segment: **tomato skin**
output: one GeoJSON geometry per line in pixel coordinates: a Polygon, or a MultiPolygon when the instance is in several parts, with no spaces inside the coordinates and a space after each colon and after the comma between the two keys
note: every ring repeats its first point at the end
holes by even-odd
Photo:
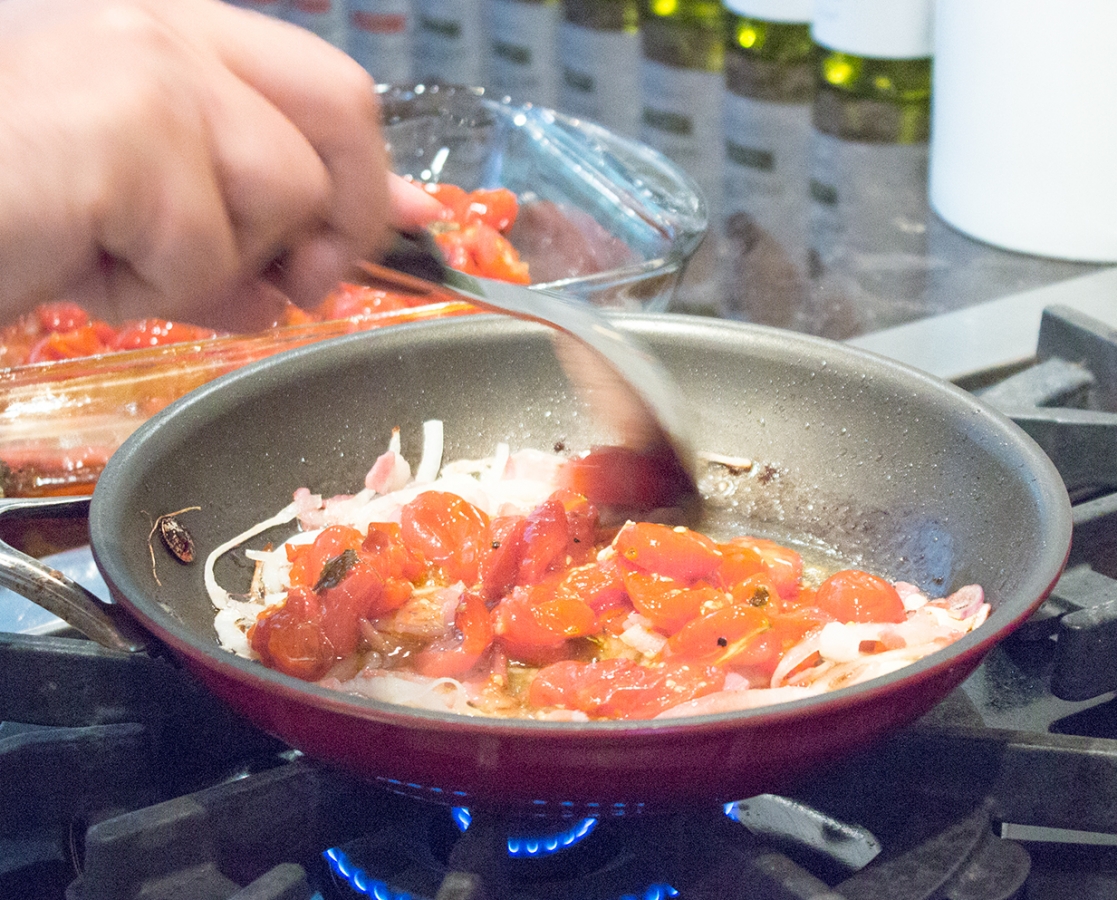
{"type": "Polygon", "coordinates": [[[529,686],[528,699],[531,705],[542,708],[556,706],[583,711],[590,716],[608,718],[649,718],[676,705],[720,689],[724,686],[724,673],[713,667],[668,660],[663,666],[648,667],[624,657],[587,663],[565,660],[542,669],[529,686]]]}
{"type": "Polygon", "coordinates": [[[526,516],[500,516],[490,522],[490,550],[483,556],[480,568],[482,591],[488,600],[497,600],[515,585],[519,576],[520,566],[526,547],[524,538],[527,525],[526,516]]]}
{"type": "Polygon", "coordinates": [[[734,604],[746,605],[762,609],[766,614],[770,615],[784,606],[775,582],[765,570],[750,576],[742,581],[729,586],[727,591],[734,604]]]}
{"type": "Polygon", "coordinates": [[[421,494],[402,508],[401,525],[404,543],[412,551],[442,568],[450,582],[459,581],[472,586],[478,579],[482,559],[491,546],[491,541],[488,516],[481,510],[456,495],[444,492],[428,491],[421,494]]]}
{"type": "Polygon", "coordinates": [[[603,560],[585,564],[567,571],[556,586],[556,596],[567,596],[581,599],[597,613],[616,608],[629,609],[628,595],[621,572],[614,558],[610,557],[603,560]]]}
{"type": "Polygon", "coordinates": [[[198,326],[156,318],[149,318],[126,323],[116,332],[110,343],[111,349],[120,351],[133,350],[166,345],[211,339],[218,336],[218,332],[198,326]]]}
{"type": "Polygon", "coordinates": [[[819,586],[814,602],[817,607],[842,622],[900,623],[906,619],[906,613],[901,598],[893,586],[881,578],[860,570],[843,570],[832,575],[819,586]]]}
{"type": "Polygon", "coordinates": [[[722,560],[722,554],[713,541],[703,535],[685,528],[675,528],[661,524],[628,522],[618,533],[613,545],[619,557],[627,563],[650,573],[689,583],[705,577],[718,568],[722,560]]]}
{"type": "Polygon", "coordinates": [[[565,509],[559,500],[550,498],[535,509],[526,517],[523,538],[525,547],[519,569],[518,584],[529,585],[539,583],[550,569],[565,564],[567,546],[570,538],[565,509]]]}
{"type": "Polygon", "coordinates": [[[87,311],[77,304],[70,301],[58,301],[39,304],[35,310],[35,316],[39,329],[43,332],[63,332],[75,330],[91,324],[91,319],[87,311]]]}
{"type": "Polygon", "coordinates": [[[112,349],[113,329],[104,322],[94,321],[88,324],[69,331],[54,331],[39,340],[30,351],[28,361],[32,363],[57,361],[96,355],[108,352],[112,349]]]}
{"type": "Polygon", "coordinates": [[[415,302],[413,298],[399,292],[350,283],[342,282],[319,303],[310,319],[330,320],[369,316],[378,313],[410,308],[415,302]]]}
{"type": "Polygon", "coordinates": [[[528,664],[546,664],[561,658],[567,652],[566,645],[570,639],[596,633],[598,629],[597,617],[592,608],[581,599],[556,595],[554,584],[545,583],[529,587],[517,587],[493,609],[492,615],[495,638],[510,658],[528,664]]]}
{"type": "Polygon", "coordinates": [[[590,502],[599,507],[620,507],[633,506],[643,509],[672,506],[681,499],[678,493],[679,480],[672,473],[672,467],[678,464],[661,455],[642,453],[631,448],[616,446],[598,447],[583,456],[569,460],[563,467],[561,475],[564,487],[588,498],[590,502]]]}
{"type": "Polygon", "coordinates": [[[622,571],[624,585],[636,611],[648,618],[657,629],[669,635],[673,634],[700,613],[704,604],[726,605],[727,599],[725,593],[707,585],[689,587],[684,583],[636,570],[622,571]]]}
{"type": "Polygon", "coordinates": [[[465,590],[455,612],[455,633],[433,642],[416,655],[413,664],[417,673],[430,677],[458,677],[466,674],[477,665],[491,645],[494,637],[493,625],[490,613],[482,597],[474,592],[465,590]]]}
{"type": "Polygon", "coordinates": [[[371,619],[389,612],[384,602],[384,579],[367,560],[359,560],[351,566],[337,585],[317,592],[322,611],[321,626],[322,632],[332,649],[335,657],[340,658],[356,652],[361,638],[361,621],[371,619]]]}
{"type": "Polygon", "coordinates": [[[731,539],[720,546],[727,561],[723,577],[730,582],[739,578],[739,573],[746,576],[757,573],[752,568],[757,564],[771,576],[779,594],[784,600],[795,601],[800,591],[803,568],[802,558],[795,550],[768,539],[745,536],[731,539]]]}
{"type": "Polygon", "coordinates": [[[321,607],[310,591],[292,588],[283,604],[265,610],[249,630],[247,639],[266,665],[303,680],[314,680],[323,676],[334,658],[334,653],[321,628],[321,607]]]}
{"type": "MultiPolygon", "coordinates": [[[[753,606],[736,604],[713,610],[691,620],[667,641],[671,656],[698,663],[720,666],[736,663],[753,664],[757,661],[755,649],[762,634],[770,628],[770,620],[764,612],[753,606]]],[[[761,658],[768,656],[765,649],[761,658]]]]}

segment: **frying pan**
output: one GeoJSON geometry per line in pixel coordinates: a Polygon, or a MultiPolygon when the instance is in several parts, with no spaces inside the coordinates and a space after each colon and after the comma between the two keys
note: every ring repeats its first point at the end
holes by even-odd
{"type": "MultiPolygon", "coordinates": [[[[981,583],[994,610],[986,623],[948,648],[891,675],[822,696],[751,711],[658,721],[567,723],[472,718],[395,706],[322,689],[229,654],[217,645],[200,563],[183,566],[157,543],[154,572],[148,543],[154,517],[197,506],[181,518],[197,544],[197,557],[283,507],[299,485],[325,495],[353,491],[398,425],[405,455],[417,460],[422,420],[444,419],[447,459],[490,455],[499,440],[520,447],[579,449],[611,439],[569,388],[542,326],[486,315],[411,325],[324,342],[261,361],[194,391],[141,427],[111,459],[98,483],[90,509],[91,547],[117,605],[237,712],[305,753],[424,799],[543,814],[621,813],[736,799],[782,788],[922,715],[970,673],[988,650],[1027,617],[1051,590],[1069,554],[1071,516],[1066,491],[1048,457],[1013,423],[945,382],[836,343],[767,328],[691,317],[632,314],[613,321],[656,353],[680,387],[701,450],[758,460],[751,472],[713,484],[711,507],[735,521],[740,532],[817,542],[859,565],[941,594],[968,583],[981,583]]],[[[250,570],[233,556],[222,559],[217,576],[224,585],[248,584],[250,570]]],[[[278,530],[259,537],[257,545],[287,536],[278,530]]]]}

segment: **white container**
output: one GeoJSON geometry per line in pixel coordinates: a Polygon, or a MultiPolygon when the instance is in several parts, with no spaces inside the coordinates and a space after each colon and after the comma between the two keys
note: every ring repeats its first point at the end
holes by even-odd
{"type": "Polygon", "coordinates": [[[1117,262],[1117,109],[1113,96],[1113,44],[1117,29],[1117,3],[1112,0],[940,0],[936,10],[929,196],[932,207],[948,224],[981,241],[1024,253],[1087,262],[1117,262]]]}

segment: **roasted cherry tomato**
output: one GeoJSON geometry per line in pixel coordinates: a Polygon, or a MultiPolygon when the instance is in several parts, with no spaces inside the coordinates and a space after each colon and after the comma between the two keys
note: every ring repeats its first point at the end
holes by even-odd
{"type": "Polygon", "coordinates": [[[414,659],[415,671],[430,677],[460,677],[476,666],[491,645],[494,635],[490,613],[484,601],[479,595],[467,590],[463,593],[455,612],[454,633],[433,642],[421,651],[414,659]]]}
{"type": "Polygon", "coordinates": [[[521,560],[518,583],[528,585],[539,583],[551,569],[565,565],[567,548],[569,541],[569,531],[565,509],[560,501],[553,498],[547,500],[528,515],[525,521],[524,542],[524,552],[521,560]]]}
{"type": "Polygon", "coordinates": [[[764,569],[770,575],[781,597],[792,602],[798,597],[803,567],[802,559],[795,550],[767,539],[746,536],[732,539],[720,545],[725,561],[719,576],[719,583],[732,583],[764,569]]]}
{"type": "Polygon", "coordinates": [[[556,706],[581,711],[591,716],[609,718],[648,718],[674,706],[720,689],[724,686],[724,673],[713,667],[670,660],[661,666],[648,667],[624,657],[586,663],[567,660],[543,668],[532,681],[528,694],[529,704],[541,708],[556,706]]]}
{"type": "Polygon", "coordinates": [[[216,331],[198,326],[156,318],[149,318],[127,323],[118,330],[111,342],[112,349],[122,351],[211,339],[219,335],[216,331]]]}
{"type": "Polygon", "coordinates": [[[69,301],[58,301],[41,304],[34,310],[39,329],[43,332],[61,332],[72,331],[90,324],[91,319],[87,311],[77,304],[69,301]]]}
{"type": "Polygon", "coordinates": [[[629,522],[618,532],[613,544],[615,551],[623,561],[644,571],[687,583],[691,583],[710,574],[720,565],[722,556],[715,543],[707,537],[689,529],[658,524],[629,522]]]}
{"type": "Polygon", "coordinates": [[[477,582],[483,557],[491,546],[491,541],[488,517],[484,512],[455,494],[428,490],[404,506],[401,515],[402,536],[407,547],[442,568],[450,582],[461,580],[469,587],[477,582]]]}
{"type": "Polygon", "coordinates": [[[28,361],[32,363],[57,361],[92,356],[108,352],[113,349],[112,344],[115,334],[112,328],[105,323],[96,321],[72,330],[51,332],[41,339],[31,350],[28,361]]]}
{"type": "Polygon", "coordinates": [[[689,587],[686,583],[636,570],[622,571],[623,582],[636,611],[648,618],[657,629],[667,634],[673,634],[701,612],[704,604],[725,605],[728,601],[725,593],[709,586],[689,587]]]}
{"type": "Polygon", "coordinates": [[[563,467],[561,477],[565,487],[588,498],[590,502],[599,507],[636,507],[644,510],[672,506],[680,501],[678,489],[680,482],[672,473],[672,460],[656,454],[645,454],[627,447],[609,446],[595,449],[584,456],[569,460],[563,467]]]}
{"type": "Polygon", "coordinates": [[[306,680],[314,680],[321,677],[335,658],[333,649],[325,637],[321,625],[321,608],[316,597],[308,590],[292,588],[283,604],[272,607],[262,612],[248,632],[249,642],[265,664],[287,674],[306,680]]]}
{"type": "Polygon", "coordinates": [[[901,598],[893,586],[881,578],[860,570],[844,570],[831,575],[819,587],[813,602],[817,607],[842,622],[860,622],[897,623],[905,620],[906,614],[901,598]]]}
{"type": "Polygon", "coordinates": [[[527,587],[517,587],[495,607],[492,614],[496,638],[511,659],[530,664],[542,664],[562,657],[568,640],[595,634],[598,630],[597,618],[593,609],[580,598],[557,595],[553,583],[527,587]]]}
{"type": "Polygon", "coordinates": [[[414,305],[414,298],[396,291],[392,291],[343,282],[326,297],[315,309],[315,317],[324,320],[346,319],[357,317],[364,317],[378,313],[406,309],[414,305]]]}
{"type": "Polygon", "coordinates": [[[747,605],[733,604],[703,614],[691,620],[668,640],[668,648],[673,657],[710,665],[752,664],[758,661],[755,650],[761,647],[761,660],[767,656],[767,650],[759,639],[770,626],[769,617],[758,608],[747,605]]]}
{"type": "Polygon", "coordinates": [[[577,598],[582,600],[598,613],[619,607],[628,607],[628,596],[620,570],[613,556],[606,559],[585,564],[569,570],[564,574],[556,586],[556,596],[577,598]]]}

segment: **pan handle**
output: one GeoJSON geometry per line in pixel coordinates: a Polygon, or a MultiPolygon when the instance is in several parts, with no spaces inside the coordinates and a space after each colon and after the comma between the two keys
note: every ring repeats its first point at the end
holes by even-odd
{"type": "MultiPolygon", "coordinates": [[[[8,588],[55,615],[92,640],[109,649],[133,653],[148,649],[149,639],[122,607],[104,601],[60,572],[0,541],[0,586],[8,588]]],[[[76,518],[88,515],[90,497],[16,498],[0,499],[0,518],[76,518]]]]}

